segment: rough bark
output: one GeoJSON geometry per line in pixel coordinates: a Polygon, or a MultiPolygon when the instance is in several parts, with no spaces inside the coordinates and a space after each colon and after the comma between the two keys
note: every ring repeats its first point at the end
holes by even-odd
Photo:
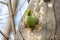
{"type": "MultiPolygon", "coordinates": [[[[33,13],[33,16],[37,19],[39,19],[38,25],[35,26],[34,30],[31,31],[31,29],[25,28],[24,17],[25,19],[25,14],[23,15],[19,25],[19,30],[18,28],[17,35],[20,37],[17,39],[21,40],[25,39],[26,40],[51,40],[53,38],[53,34],[55,25],[55,21],[54,14],[53,7],[49,7],[48,5],[50,2],[45,3],[44,0],[32,0],[32,1],[29,5],[27,9],[31,9],[33,13]]],[[[53,0],[52,1],[51,0],[52,6],[54,1],[53,0]]]]}

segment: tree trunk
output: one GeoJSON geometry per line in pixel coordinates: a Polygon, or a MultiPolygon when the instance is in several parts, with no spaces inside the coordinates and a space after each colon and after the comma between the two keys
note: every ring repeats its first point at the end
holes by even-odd
{"type": "Polygon", "coordinates": [[[11,0],[12,8],[12,10],[14,13],[13,12],[14,16],[16,14],[16,10],[18,2],[18,0],[11,0]]]}
{"type": "MultiPolygon", "coordinates": [[[[29,29],[31,28],[26,28],[24,21],[25,17],[25,14],[23,15],[20,22],[18,31],[17,32],[17,36],[15,37],[19,36],[18,39],[21,40],[51,40],[51,38],[52,38],[55,25],[55,20],[53,8],[52,6],[50,7],[48,6],[49,2],[45,3],[44,0],[32,0],[30,4],[29,2],[29,5],[27,9],[33,10],[31,11],[34,13],[32,13],[35,18],[35,19],[39,19],[36,21],[38,21],[38,25],[37,23],[34,29],[33,27],[34,30],[29,29]]],[[[51,2],[53,6],[53,2],[55,1],[51,1],[51,2]]]]}
{"type": "MultiPolygon", "coordinates": [[[[14,23],[14,19],[13,21],[14,17],[13,15],[17,14],[16,13],[16,9],[18,0],[9,0],[9,2],[7,3],[10,15],[9,14],[10,19],[9,17],[8,20],[6,24],[6,26],[4,30],[4,34],[9,40],[10,33],[12,28],[13,34],[14,32],[14,36],[15,38],[16,31],[14,23]],[[10,1],[11,1],[11,2],[10,3],[10,1]]],[[[3,38],[3,40],[8,40],[5,38],[3,38]]]]}

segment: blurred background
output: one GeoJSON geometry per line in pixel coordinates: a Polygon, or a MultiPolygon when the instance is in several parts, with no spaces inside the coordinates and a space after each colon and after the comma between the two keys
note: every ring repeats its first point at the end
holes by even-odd
{"type": "MultiPolygon", "coordinates": [[[[14,17],[15,24],[16,30],[18,29],[18,25],[21,18],[28,6],[28,4],[27,0],[18,0],[17,9],[16,8],[17,12],[16,15],[14,17]]],[[[8,18],[9,20],[9,15],[8,6],[1,3],[0,4],[0,30],[3,32],[6,26],[7,22],[8,18]]],[[[13,32],[12,34],[11,32],[10,37],[13,38],[9,40],[14,40],[13,32]]],[[[7,1],[9,0],[0,0],[1,1],[5,3],[9,2],[7,1]]],[[[0,33],[0,40],[2,40],[2,35],[0,33]]]]}
{"type": "MultiPolygon", "coordinates": [[[[8,37],[10,40],[14,40],[15,39],[15,36],[18,39],[18,37],[19,37],[20,40],[20,38],[23,39],[23,37],[27,40],[30,39],[30,40],[33,40],[34,39],[34,40],[37,40],[37,39],[40,40],[41,39],[41,40],[55,40],[56,39],[56,40],[60,40],[60,0],[51,0],[49,1],[49,0],[45,1],[45,0],[0,0],[0,31],[2,31],[3,34],[5,35],[6,37],[8,37]],[[38,22],[39,24],[37,25],[37,28],[35,30],[40,32],[29,32],[29,30],[26,32],[26,29],[24,27],[25,24],[23,22],[24,21],[24,15],[26,15],[24,14],[25,11],[28,8],[28,9],[31,9],[33,13],[34,18],[36,16],[39,19],[39,22],[38,22]],[[14,28],[16,28],[16,32],[15,31],[14,28]],[[20,34],[20,30],[21,30],[21,34],[20,34]],[[20,29],[20,27],[23,27],[20,29]],[[40,28],[43,28],[40,30],[40,28]],[[24,34],[21,36],[21,34],[24,34]],[[16,33],[16,35],[14,33],[16,33]],[[10,1],[11,1],[11,4],[10,1]],[[10,13],[12,13],[10,14],[10,13]],[[21,18],[23,18],[21,19],[21,18]],[[10,20],[10,19],[12,19],[10,20]],[[18,26],[20,26],[18,27],[18,26]],[[40,26],[38,27],[38,26],[40,26]],[[16,35],[18,35],[16,36],[16,35]],[[17,36],[19,36],[17,37],[17,36]],[[24,36],[22,37],[22,36],[24,36]],[[9,3],[10,3],[10,4],[9,3]],[[30,3],[30,4],[29,3],[30,3]],[[7,4],[8,4],[8,5],[7,4]],[[10,11],[11,11],[11,12],[10,11]],[[21,23],[21,24],[20,23],[21,23]],[[13,29],[12,28],[13,28],[13,29]],[[19,34],[18,33],[19,33],[19,34]],[[21,37],[20,36],[21,36],[21,37]],[[21,37],[22,37],[22,38],[21,37]]],[[[1,34],[1,32],[0,32],[0,40],[6,40],[6,38],[4,38],[4,36],[1,34]]]]}

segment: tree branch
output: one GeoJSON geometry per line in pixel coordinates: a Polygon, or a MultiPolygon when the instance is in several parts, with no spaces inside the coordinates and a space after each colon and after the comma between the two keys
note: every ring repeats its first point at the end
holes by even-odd
{"type": "Polygon", "coordinates": [[[54,35],[53,34],[54,39],[52,40],[56,40],[56,36],[57,30],[57,20],[55,10],[54,5],[56,1],[57,0],[54,0],[53,7],[54,14],[55,20],[55,24],[54,35]]]}
{"type": "Polygon", "coordinates": [[[8,4],[1,1],[0,2],[0,3],[4,4],[8,6],[8,4]]]}
{"type": "Polygon", "coordinates": [[[6,38],[7,40],[10,39],[6,37],[3,32],[0,31],[0,32],[4,38],[6,38]]]}

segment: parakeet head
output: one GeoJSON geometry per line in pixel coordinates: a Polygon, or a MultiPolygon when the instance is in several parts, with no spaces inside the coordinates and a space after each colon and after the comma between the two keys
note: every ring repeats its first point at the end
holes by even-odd
{"type": "Polygon", "coordinates": [[[32,15],[32,11],[27,9],[26,12],[26,16],[31,16],[32,15]]]}

